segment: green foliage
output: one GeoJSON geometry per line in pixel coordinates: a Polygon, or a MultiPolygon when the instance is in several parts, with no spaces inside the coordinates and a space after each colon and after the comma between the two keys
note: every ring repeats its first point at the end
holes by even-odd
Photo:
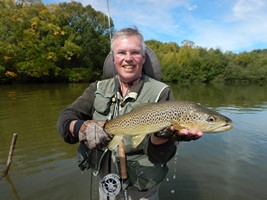
{"type": "Polygon", "coordinates": [[[85,82],[89,80],[93,80],[93,73],[91,69],[85,68],[75,68],[71,69],[69,68],[65,68],[62,72],[63,76],[68,78],[64,81],[71,82],[85,82]]]}
{"type": "MultiPolygon", "coordinates": [[[[84,7],[81,3],[76,2],[44,5],[40,0],[31,0],[13,1],[7,0],[0,2],[0,83],[37,81],[41,82],[64,81],[71,82],[92,81],[101,77],[103,64],[106,56],[110,50],[109,31],[107,17],[103,13],[96,11],[89,5],[84,7]]],[[[267,49],[263,50],[257,50],[235,54],[231,52],[222,53],[219,49],[208,49],[196,46],[194,42],[189,40],[183,40],[180,47],[176,42],[165,43],[154,40],[149,40],[145,42],[157,54],[161,64],[162,76],[162,81],[175,82],[200,82],[207,83],[211,82],[234,83],[266,83],[267,79],[267,49]]],[[[113,24],[111,20],[112,25],[111,29],[113,32],[113,24]]]]}
{"type": "Polygon", "coordinates": [[[230,52],[223,53],[218,49],[207,49],[195,46],[194,42],[186,40],[182,41],[182,46],[178,46],[178,44],[172,42],[168,43],[164,43],[154,40],[146,41],[147,46],[153,49],[157,55],[161,64],[163,81],[170,82],[197,82],[208,83],[212,82],[231,83],[266,83],[267,71],[267,50],[256,50],[252,52],[244,52],[239,54],[235,54],[230,52]]]}
{"type": "Polygon", "coordinates": [[[267,79],[266,80],[267,72],[267,51],[265,50],[258,50],[250,53],[245,52],[243,53],[232,55],[228,55],[228,57],[230,57],[226,70],[225,81],[227,83],[248,83],[252,82],[257,83],[266,83],[267,79]]]}
{"type": "Polygon", "coordinates": [[[21,81],[85,81],[93,80],[99,76],[102,66],[104,60],[109,51],[109,37],[107,21],[103,13],[94,11],[90,6],[83,7],[82,4],[76,2],[68,3],[43,5],[41,1],[30,1],[22,1],[22,4],[11,1],[0,2],[0,79],[2,83],[6,82],[21,81]],[[64,72],[69,70],[69,74],[64,72]]]}

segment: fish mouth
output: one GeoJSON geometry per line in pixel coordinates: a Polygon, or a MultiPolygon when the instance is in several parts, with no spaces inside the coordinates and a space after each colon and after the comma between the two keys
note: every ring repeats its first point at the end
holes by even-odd
{"type": "Polygon", "coordinates": [[[226,128],[228,130],[233,128],[233,125],[230,123],[228,123],[224,125],[223,128],[226,128]]]}
{"type": "Polygon", "coordinates": [[[212,131],[216,132],[221,132],[232,129],[233,127],[232,123],[226,123],[226,124],[217,128],[212,131]]]}

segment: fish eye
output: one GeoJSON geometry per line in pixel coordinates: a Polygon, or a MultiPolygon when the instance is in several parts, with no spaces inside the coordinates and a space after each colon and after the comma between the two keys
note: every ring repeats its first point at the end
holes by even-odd
{"type": "Polygon", "coordinates": [[[207,119],[208,122],[215,122],[216,121],[216,117],[214,116],[209,116],[207,119]]]}

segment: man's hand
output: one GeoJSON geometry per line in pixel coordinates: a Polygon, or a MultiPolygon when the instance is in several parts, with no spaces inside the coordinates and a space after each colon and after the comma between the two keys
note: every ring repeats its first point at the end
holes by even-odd
{"type": "Polygon", "coordinates": [[[194,129],[185,129],[177,130],[172,126],[169,127],[157,133],[153,134],[151,140],[153,144],[160,144],[164,143],[169,140],[174,141],[187,141],[196,140],[200,138],[203,134],[201,131],[194,129]]]}
{"type": "Polygon", "coordinates": [[[102,148],[106,146],[110,142],[113,137],[114,136],[104,131],[103,129],[105,122],[105,120],[100,121],[92,120],[87,120],[81,125],[79,133],[79,141],[82,141],[89,149],[102,148]]]}
{"type": "Polygon", "coordinates": [[[202,131],[201,131],[194,129],[184,129],[178,130],[180,131],[175,130],[173,126],[172,125],[169,129],[173,132],[174,132],[173,137],[172,135],[171,140],[176,141],[188,141],[195,140],[199,139],[203,135],[202,131]]]}

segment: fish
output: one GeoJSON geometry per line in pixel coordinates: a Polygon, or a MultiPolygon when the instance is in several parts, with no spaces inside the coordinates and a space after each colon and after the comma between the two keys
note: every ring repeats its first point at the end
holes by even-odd
{"type": "Polygon", "coordinates": [[[133,109],[129,112],[110,120],[107,120],[104,127],[104,130],[114,135],[113,139],[109,143],[107,147],[111,150],[115,149],[118,144],[122,141],[124,137],[131,137],[132,148],[136,148],[140,144],[147,134],[156,133],[172,125],[176,130],[187,129],[195,129],[207,133],[221,132],[229,130],[233,127],[231,119],[219,113],[218,112],[198,103],[187,101],[165,101],[167,102],[146,103],[146,104],[133,109]]]}

